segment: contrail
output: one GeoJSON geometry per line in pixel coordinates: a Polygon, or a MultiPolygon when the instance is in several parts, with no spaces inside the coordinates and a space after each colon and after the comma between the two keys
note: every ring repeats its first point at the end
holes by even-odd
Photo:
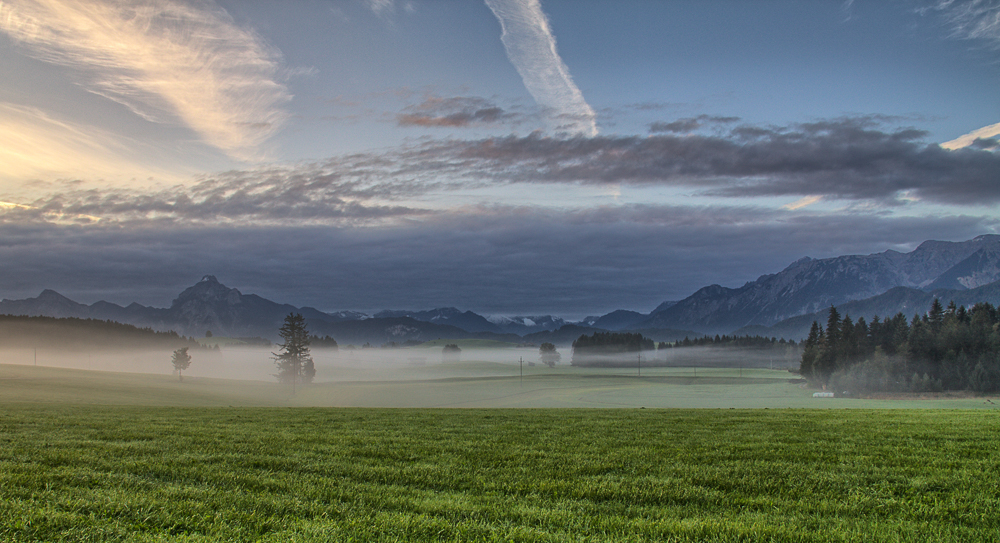
{"type": "Polygon", "coordinates": [[[557,122],[557,129],[579,135],[594,136],[598,133],[593,109],[587,103],[579,89],[574,83],[567,67],[560,58],[548,20],[541,8],[539,0],[485,0],[486,5],[491,9],[500,22],[502,29],[502,38],[508,57],[521,76],[526,88],[540,106],[551,111],[557,122]]]}

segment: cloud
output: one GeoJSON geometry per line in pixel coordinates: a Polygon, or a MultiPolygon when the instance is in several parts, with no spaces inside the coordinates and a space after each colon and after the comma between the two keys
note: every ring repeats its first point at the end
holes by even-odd
{"type": "Polygon", "coordinates": [[[0,186],[5,190],[15,190],[27,180],[43,178],[61,178],[84,175],[98,178],[145,177],[154,176],[162,180],[177,181],[176,174],[135,162],[133,158],[139,150],[133,145],[127,145],[118,137],[93,127],[81,126],[34,108],[0,102],[0,165],[0,186]]]}
{"type": "MultiPolygon", "coordinates": [[[[922,13],[935,12],[941,15],[951,30],[953,38],[977,41],[994,50],[1000,50],[1000,0],[936,0],[917,10],[922,13]]],[[[969,146],[978,138],[990,138],[1000,135],[1000,122],[973,131],[940,145],[947,149],[957,149],[969,146]]]]}
{"type": "Polygon", "coordinates": [[[391,163],[369,156],[361,155],[323,163],[298,165],[292,168],[273,167],[223,173],[206,178],[189,187],[179,186],[153,192],[130,189],[80,189],[70,186],[25,204],[0,210],[0,222],[10,223],[75,221],[87,223],[99,221],[127,225],[155,223],[165,226],[175,224],[296,225],[319,224],[347,226],[373,225],[425,216],[434,212],[392,202],[396,199],[423,192],[436,186],[433,182],[423,186],[393,179],[387,172],[391,171],[391,163]]]}
{"type": "Polygon", "coordinates": [[[124,228],[114,225],[62,226],[41,223],[0,225],[0,274],[4,298],[35,296],[44,288],[52,288],[84,303],[104,299],[124,305],[133,301],[162,307],[205,274],[213,274],[228,285],[278,301],[333,310],[455,306],[483,313],[585,315],[621,308],[648,312],[662,301],[683,298],[713,282],[734,288],[765,273],[775,273],[801,256],[826,257],[844,254],[866,254],[893,248],[907,251],[925,239],[961,240],[998,229],[997,221],[963,216],[893,217],[850,213],[834,215],[800,213],[745,206],[670,206],[634,205],[563,211],[527,206],[477,206],[425,217],[420,223],[404,222],[361,228],[303,225],[272,227],[224,224],[204,225],[179,222],[166,226],[154,221],[124,228]]]}
{"type": "Polygon", "coordinates": [[[555,40],[547,19],[538,0],[485,0],[487,5],[498,19],[502,28],[501,38],[505,46],[508,57],[521,76],[526,88],[538,104],[552,112],[552,117],[558,122],[557,131],[586,136],[597,135],[596,114],[573,81],[568,69],[557,52],[555,40]]]}
{"type": "Polygon", "coordinates": [[[952,152],[922,141],[924,132],[906,128],[889,131],[881,129],[878,119],[859,117],[804,123],[787,127],[737,126],[724,136],[662,135],[643,137],[546,138],[538,135],[429,143],[421,151],[422,157],[432,157],[467,176],[491,180],[495,182],[620,184],[692,187],[707,195],[738,197],[753,196],[822,196],[827,198],[897,203],[903,194],[945,204],[978,205],[1000,202],[1000,155],[973,148],[952,152]]]}
{"type": "MultiPolygon", "coordinates": [[[[397,10],[397,4],[396,0],[362,0],[365,6],[369,9],[376,15],[380,17],[388,17],[394,15],[397,10]]],[[[411,1],[406,1],[401,4],[403,9],[409,13],[416,11],[416,5],[411,1]]]]}
{"type": "Polygon", "coordinates": [[[517,116],[492,103],[479,97],[452,97],[448,98],[432,97],[427,97],[422,103],[406,108],[405,112],[397,115],[397,121],[400,126],[442,127],[457,128],[497,124],[512,120],[517,116]]]}
{"type": "Polygon", "coordinates": [[[291,98],[285,86],[277,80],[281,55],[250,30],[239,27],[224,10],[208,1],[172,2],[164,0],[148,0],[133,2],[99,2],[91,0],[26,0],[15,2],[0,2],[0,29],[23,46],[28,54],[40,60],[70,68],[79,74],[86,89],[122,104],[150,122],[179,122],[196,132],[204,141],[238,159],[257,159],[260,145],[281,127],[289,115],[281,107],[291,98]]]}
{"type": "Polygon", "coordinates": [[[782,206],[782,208],[788,210],[792,211],[804,208],[819,202],[822,201],[823,197],[814,195],[805,197],[795,202],[782,206]]]}
{"type": "Polygon", "coordinates": [[[973,145],[978,139],[992,138],[1000,135],[1000,122],[992,125],[981,128],[950,141],[941,144],[941,147],[946,149],[955,150],[973,145]]]}
{"type": "Polygon", "coordinates": [[[317,162],[247,169],[208,176],[190,186],[151,192],[131,189],[87,190],[71,185],[29,202],[6,197],[1,200],[30,205],[33,211],[18,208],[1,211],[5,221],[44,220],[46,216],[94,216],[106,221],[128,223],[155,219],[167,222],[293,224],[375,225],[422,218],[477,201],[520,202],[529,205],[553,206],[546,195],[528,188],[532,184],[607,187],[678,187],[697,196],[750,197],[795,197],[787,209],[794,210],[823,200],[883,208],[918,201],[943,204],[978,206],[1000,203],[1000,155],[990,150],[993,139],[954,152],[922,141],[925,133],[907,128],[885,130],[877,119],[862,117],[820,121],[783,127],[738,125],[722,135],[597,136],[592,138],[553,138],[536,135],[464,140],[431,140],[381,152],[359,153],[317,162]]]}
{"type": "Polygon", "coordinates": [[[649,125],[649,129],[650,133],[668,133],[685,134],[693,132],[701,128],[707,124],[725,124],[738,122],[740,117],[725,117],[704,115],[700,115],[696,117],[683,118],[670,122],[654,122],[649,125]]]}
{"type": "Polygon", "coordinates": [[[395,10],[395,4],[394,0],[365,0],[366,6],[374,13],[379,16],[384,16],[393,13],[395,10]]]}
{"type": "MultiPolygon", "coordinates": [[[[69,187],[30,202],[0,198],[20,204],[30,204],[39,220],[47,213],[93,216],[120,222],[152,220],[214,224],[235,222],[283,225],[304,224],[378,224],[420,218],[475,201],[498,201],[495,197],[478,195],[501,189],[525,204],[552,205],[541,193],[515,189],[535,184],[589,185],[597,187],[678,187],[700,196],[796,198],[788,209],[793,210],[820,201],[846,201],[854,205],[895,206],[918,200],[931,203],[979,206],[1000,203],[1000,154],[987,150],[994,140],[980,140],[980,144],[953,152],[922,141],[925,133],[907,128],[885,130],[877,119],[862,117],[820,121],[783,127],[738,125],[722,135],[597,136],[592,138],[554,138],[535,135],[465,140],[432,140],[377,153],[359,153],[317,162],[227,172],[209,176],[193,185],[154,192],[132,190],[96,191],[69,187]]],[[[12,221],[29,216],[28,211],[15,209],[2,212],[12,221]]]]}
{"type": "Polygon", "coordinates": [[[934,11],[940,13],[952,30],[954,37],[961,39],[985,40],[991,48],[1000,48],[1000,2],[993,0],[935,0],[928,5],[918,10],[922,12],[934,11]]]}

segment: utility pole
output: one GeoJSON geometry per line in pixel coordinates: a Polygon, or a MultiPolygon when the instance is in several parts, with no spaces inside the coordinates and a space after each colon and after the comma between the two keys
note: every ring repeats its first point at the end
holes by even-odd
{"type": "Polygon", "coordinates": [[[520,383],[523,387],[523,357],[519,357],[520,378],[520,383]]]}
{"type": "Polygon", "coordinates": [[[38,347],[34,348],[34,366],[37,366],[37,348],[38,347]]]}
{"type": "Polygon", "coordinates": [[[641,377],[641,353],[637,355],[637,360],[638,376],[641,377]]]}

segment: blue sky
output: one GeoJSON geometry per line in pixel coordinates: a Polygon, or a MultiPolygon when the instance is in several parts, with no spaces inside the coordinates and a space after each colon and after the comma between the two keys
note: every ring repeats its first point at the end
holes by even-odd
{"type": "Polygon", "coordinates": [[[801,258],[911,249],[925,239],[960,240],[1000,231],[1000,160],[996,148],[1000,125],[1000,1],[795,2],[295,0],[280,2],[18,0],[0,3],[0,297],[21,298],[50,287],[87,304],[99,299],[167,306],[175,294],[207,273],[245,292],[325,310],[453,307],[491,314],[553,314],[571,318],[623,308],[644,311],[713,283],[734,287],[801,258]]]}

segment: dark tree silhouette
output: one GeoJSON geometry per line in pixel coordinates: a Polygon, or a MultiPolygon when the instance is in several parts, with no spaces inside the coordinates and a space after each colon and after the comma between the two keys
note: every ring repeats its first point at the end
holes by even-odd
{"type": "Polygon", "coordinates": [[[814,322],[803,351],[800,368],[803,376],[817,385],[832,385],[839,391],[853,391],[932,392],[942,390],[970,390],[983,393],[1000,392],[1000,311],[989,303],[977,303],[970,309],[951,303],[946,307],[936,298],[925,315],[915,315],[909,320],[901,313],[883,320],[876,316],[869,325],[862,317],[855,323],[848,314],[842,318],[835,308],[831,307],[826,330],[814,322]]]}
{"type": "Polygon", "coordinates": [[[280,345],[280,353],[272,353],[278,370],[276,376],[280,382],[293,384],[293,394],[296,386],[299,382],[305,384],[311,383],[315,375],[315,366],[309,350],[310,340],[304,317],[300,314],[288,314],[278,332],[283,341],[280,345]]]}
{"type": "Polygon", "coordinates": [[[172,357],[172,363],[176,371],[178,372],[179,380],[183,381],[182,371],[188,369],[191,363],[191,356],[188,352],[188,347],[183,347],[174,351],[172,357]]]}
{"type": "Polygon", "coordinates": [[[445,362],[455,362],[460,361],[461,357],[461,348],[456,344],[446,344],[442,350],[442,360],[445,362]]]}
{"type": "Polygon", "coordinates": [[[541,344],[539,350],[541,361],[550,367],[554,367],[561,359],[561,356],[556,349],[554,344],[546,342],[541,344]]]}

